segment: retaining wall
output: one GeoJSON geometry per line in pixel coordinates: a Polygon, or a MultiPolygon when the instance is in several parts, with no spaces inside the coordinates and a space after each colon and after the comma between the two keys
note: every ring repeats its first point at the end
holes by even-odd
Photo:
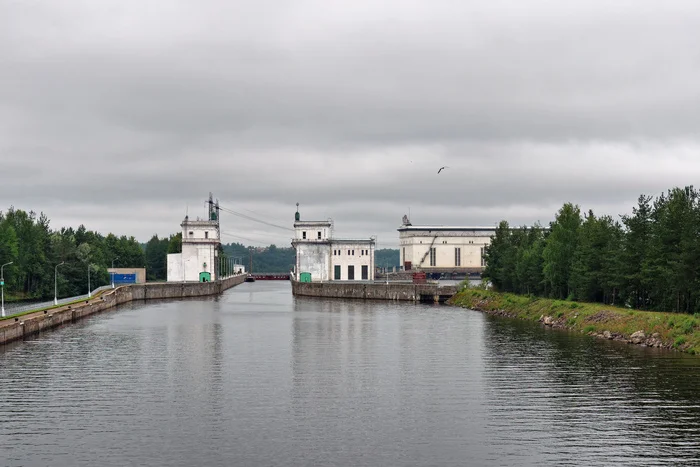
{"type": "Polygon", "coordinates": [[[457,293],[457,286],[441,286],[437,284],[387,283],[376,282],[372,283],[336,282],[315,282],[305,283],[292,281],[292,288],[294,296],[307,296],[331,298],[387,300],[410,301],[423,301],[444,302],[457,293]]]}
{"type": "Polygon", "coordinates": [[[103,293],[97,298],[40,312],[0,321],[0,345],[25,338],[42,332],[86,317],[134,300],[165,299],[196,297],[201,297],[219,294],[228,289],[245,281],[246,275],[238,275],[220,281],[199,283],[153,283],[124,285],[103,293]]]}

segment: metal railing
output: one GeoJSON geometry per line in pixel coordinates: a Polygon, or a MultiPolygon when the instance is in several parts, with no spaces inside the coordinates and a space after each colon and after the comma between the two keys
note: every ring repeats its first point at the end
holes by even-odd
{"type": "MultiPolygon", "coordinates": [[[[50,307],[54,305],[54,300],[42,302],[36,302],[28,304],[18,305],[15,306],[12,302],[5,304],[5,312],[6,316],[10,316],[34,310],[39,310],[50,307]]],[[[88,299],[88,294],[83,295],[63,298],[58,300],[58,305],[70,303],[75,301],[88,299]]],[[[110,284],[99,287],[92,292],[92,296],[101,291],[111,289],[112,285],[110,284]]]]}

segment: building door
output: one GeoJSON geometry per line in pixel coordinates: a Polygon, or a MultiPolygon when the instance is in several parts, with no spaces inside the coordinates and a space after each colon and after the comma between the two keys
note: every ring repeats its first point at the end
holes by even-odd
{"type": "Polygon", "coordinates": [[[341,280],[341,266],[339,265],[335,265],[334,268],[334,280],[341,280]]]}
{"type": "Polygon", "coordinates": [[[368,280],[368,266],[366,265],[362,265],[361,269],[362,279],[363,280],[368,280]]]}
{"type": "Polygon", "coordinates": [[[348,268],[348,280],[354,280],[354,267],[353,265],[349,265],[348,268]]]}

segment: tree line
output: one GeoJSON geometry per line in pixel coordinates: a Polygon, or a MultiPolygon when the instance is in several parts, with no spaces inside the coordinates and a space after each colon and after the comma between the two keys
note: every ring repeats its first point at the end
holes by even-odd
{"type": "Polygon", "coordinates": [[[583,215],[578,205],[565,203],[547,229],[540,226],[513,228],[504,220],[500,223],[485,253],[486,266],[484,274],[497,290],[555,298],[596,302],[638,309],[692,313],[700,312],[700,193],[691,186],[683,188],[675,188],[657,197],[642,195],[630,215],[621,216],[619,221],[607,215],[598,217],[590,210],[583,215]]]}
{"type": "Polygon", "coordinates": [[[145,267],[145,254],[134,237],[118,236],[111,234],[106,236],[87,230],[83,224],[76,229],[71,228],[51,229],[46,215],[11,208],[4,213],[0,212],[0,264],[13,263],[4,267],[3,274],[5,282],[6,297],[10,299],[46,299],[54,296],[54,277],[57,265],[63,262],[56,275],[56,283],[59,297],[87,294],[88,284],[88,267],[90,272],[91,289],[110,283],[107,267],[145,267]]]}

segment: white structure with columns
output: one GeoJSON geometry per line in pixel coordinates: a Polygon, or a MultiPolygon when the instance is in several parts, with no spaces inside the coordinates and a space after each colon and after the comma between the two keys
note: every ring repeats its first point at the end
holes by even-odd
{"type": "Polygon", "coordinates": [[[495,233],[495,227],[459,226],[413,226],[405,215],[403,225],[398,229],[399,233],[400,259],[404,270],[417,270],[436,273],[481,273],[485,267],[484,256],[484,248],[490,244],[491,238],[495,233]]]}
{"type": "Polygon", "coordinates": [[[374,280],[374,268],[375,240],[371,238],[367,239],[334,239],[332,233],[333,229],[331,221],[301,221],[297,210],[294,223],[295,235],[292,244],[296,251],[295,269],[292,276],[299,281],[302,273],[310,273],[312,282],[361,280],[374,280]]]}
{"type": "Polygon", "coordinates": [[[220,243],[218,215],[210,215],[213,220],[191,220],[186,216],[181,225],[182,229],[182,253],[167,254],[167,282],[196,281],[212,281],[217,280],[218,251],[220,243]]]}

